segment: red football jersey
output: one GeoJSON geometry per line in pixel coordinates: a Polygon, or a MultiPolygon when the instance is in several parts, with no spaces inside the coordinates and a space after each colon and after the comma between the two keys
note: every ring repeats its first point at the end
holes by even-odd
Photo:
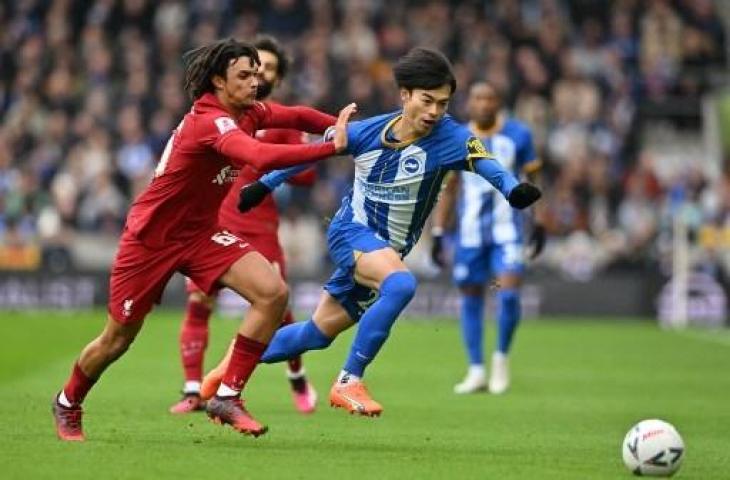
{"type": "MultiPolygon", "coordinates": [[[[240,213],[237,208],[240,188],[259,179],[264,173],[249,167],[245,167],[239,173],[223,203],[219,212],[219,224],[224,228],[234,233],[239,233],[244,236],[261,235],[278,235],[279,217],[277,206],[272,195],[268,195],[260,205],[245,213],[240,213]]],[[[256,131],[256,137],[260,142],[279,144],[301,144],[306,142],[306,135],[300,131],[289,129],[267,129],[256,131]]],[[[290,178],[287,182],[294,185],[311,186],[316,180],[316,168],[311,168],[290,178]]]]}
{"type": "Polygon", "coordinates": [[[336,151],[332,142],[301,145],[265,144],[254,139],[253,135],[257,130],[269,128],[290,128],[320,134],[335,122],[336,118],[306,107],[287,107],[257,102],[235,121],[213,94],[207,93],[197,100],[173,133],[167,144],[155,171],[155,178],[134,202],[127,217],[126,228],[138,239],[149,247],[162,247],[168,242],[189,241],[201,232],[207,232],[217,224],[218,211],[240,168],[250,166],[262,172],[308,162],[333,155],[336,151]]]}

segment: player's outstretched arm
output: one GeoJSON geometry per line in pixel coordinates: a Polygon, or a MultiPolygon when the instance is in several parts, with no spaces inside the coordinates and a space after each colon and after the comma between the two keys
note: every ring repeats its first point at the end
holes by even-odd
{"type": "Polygon", "coordinates": [[[541,191],[533,185],[528,183],[519,183],[515,176],[504,168],[496,159],[483,158],[474,162],[474,172],[486,179],[492,185],[499,190],[513,208],[523,209],[531,205],[541,197],[541,191]]]}
{"type": "Polygon", "coordinates": [[[260,129],[271,128],[282,128],[293,129],[315,134],[321,134],[329,127],[335,124],[337,118],[310,107],[302,106],[285,106],[273,103],[264,103],[264,112],[259,122],[260,129]]]}
{"type": "Polygon", "coordinates": [[[287,168],[287,169],[273,171],[263,176],[256,181],[242,187],[239,193],[238,209],[240,213],[244,213],[252,209],[258,205],[276,188],[292,177],[312,167],[314,163],[309,163],[287,168]]]}
{"type": "Polygon", "coordinates": [[[336,154],[337,146],[332,142],[313,144],[294,145],[286,144],[271,144],[259,142],[239,129],[222,137],[220,141],[216,143],[215,147],[217,151],[227,157],[231,163],[238,167],[250,166],[260,171],[269,171],[279,169],[323,159],[336,154]]]}
{"type": "MultiPolygon", "coordinates": [[[[243,213],[250,210],[261,203],[269,193],[295,175],[311,167],[310,163],[284,169],[271,172],[263,176],[257,181],[243,187],[239,193],[238,210],[243,213]]],[[[356,104],[352,103],[342,109],[333,128],[332,140],[336,153],[343,153],[347,148],[348,141],[347,132],[347,124],[350,118],[357,110],[356,104]]]]}
{"type": "Polygon", "coordinates": [[[237,128],[232,129],[212,145],[220,153],[226,156],[235,166],[242,167],[249,165],[260,171],[270,171],[320,160],[341,152],[347,148],[347,140],[346,127],[350,117],[356,110],[356,105],[353,103],[342,109],[335,124],[335,134],[332,142],[297,145],[261,143],[237,128]]]}

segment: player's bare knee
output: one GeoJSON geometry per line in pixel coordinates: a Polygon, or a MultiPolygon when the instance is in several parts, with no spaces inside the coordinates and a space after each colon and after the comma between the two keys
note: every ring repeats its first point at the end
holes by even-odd
{"type": "Polygon", "coordinates": [[[111,323],[98,339],[99,344],[104,355],[108,360],[112,361],[122,356],[133,342],[142,324],[121,326],[111,323]]]}
{"type": "Polygon", "coordinates": [[[279,281],[271,293],[271,301],[278,307],[285,309],[289,299],[289,290],[287,285],[283,281],[279,281]]]}
{"type": "Polygon", "coordinates": [[[128,340],[120,340],[116,342],[112,345],[111,351],[109,352],[112,359],[116,359],[122,356],[129,348],[131,346],[132,340],[128,340]]]}
{"type": "Polygon", "coordinates": [[[277,278],[267,282],[262,282],[256,296],[252,302],[266,308],[280,309],[283,312],[288,302],[289,294],[287,285],[281,280],[277,278]]]}

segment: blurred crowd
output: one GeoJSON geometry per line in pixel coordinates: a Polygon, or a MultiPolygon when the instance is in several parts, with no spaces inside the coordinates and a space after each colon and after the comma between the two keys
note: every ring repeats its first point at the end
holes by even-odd
{"type": "MultiPolygon", "coordinates": [[[[591,263],[643,258],[660,243],[662,216],[677,198],[700,197],[706,182],[701,171],[665,180],[656,170],[657,156],[641,145],[639,134],[647,105],[660,113],[681,107],[690,117],[698,112],[702,95],[713,87],[713,73],[726,68],[726,36],[716,3],[711,0],[498,0],[470,1],[336,0],[86,0],[22,0],[0,3],[0,243],[33,243],[52,248],[72,244],[79,232],[113,236],[120,232],[130,200],[148,183],[168,135],[191,104],[182,91],[181,55],[185,50],[229,35],[248,40],[260,31],[275,35],[286,45],[294,60],[291,74],[276,96],[282,102],[309,104],[334,113],[348,101],[357,101],[362,117],[398,108],[398,98],[390,70],[391,63],[415,44],[439,48],[452,59],[460,86],[450,111],[463,120],[467,85],[485,78],[504,91],[509,110],[532,127],[538,151],[545,164],[546,223],[553,245],[571,245],[567,248],[548,250],[545,261],[558,265],[584,252],[603,252],[591,263]]],[[[320,238],[324,218],[330,217],[351,182],[351,164],[335,158],[320,167],[321,180],[313,189],[285,191],[280,197],[286,243],[291,245],[294,263],[312,261],[290,238],[320,238]]],[[[729,193],[722,198],[730,212],[729,193]]]]}

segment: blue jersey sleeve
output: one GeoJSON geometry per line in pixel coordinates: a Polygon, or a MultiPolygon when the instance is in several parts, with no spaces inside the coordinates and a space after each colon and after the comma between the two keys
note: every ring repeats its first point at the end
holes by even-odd
{"type": "MultiPolygon", "coordinates": [[[[284,169],[272,171],[260,177],[259,181],[268,187],[272,191],[284,183],[292,177],[314,166],[316,162],[297,165],[284,169]]],[[[328,141],[332,140],[334,133],[334,127],[330,126],[325,132],[319,142],[328,141]]]]}
{"type": "Polygon", "coordinates": [[[474,171],[501,192],[506,199],[514,187],[519,183],[515,176],[504,168],[496,159],[482,158],[474,162],[474,171]]]}
{"type": "Polygon", "coordinates": [[[347,132],[348,140],[347,153],[357,156],[362,147],[363,135],[363,131],[368,124],[364,121],[357,121],[351,122],[347,125],[347,132]]]}
{"type": "Polygon", "coordinates": [[[310,163],[302,164],[280,170],[275,170],[264,175],[259,180],[259,182],[263,183],[272,191],[284,183],[290,178],[295,175],[314,166],[314,162],[310,163]]]}
{"type": "MultiPolygon", "coordinates": [[[[284,169],[273,171],[262,176],[259,181],[267,186],[270,190],[274,190],[284,183],[293,176],[312,167],[315,163],[308,163],[306,164],[298,165],[284,169]]],[[[363,141],[363,130],[367,125],[367,121],[350,122],[347,126],[348,145],[346,153],[356,156],[361,148],[363,141]]],[[[323,136],[323,140],[330,140],[334,132],[333,127],[329,127],[323,136]]]]}
{"type": "Polygon", "coordinates": [[[460,151],[458,156],[461,160],[457,162],[451,162],[449,166],[453,169],[468,170],[476,173],[481,176],[502,193],[506,198],[512,190],[519,182],[512,173],[505,169],[495,156],[488,151],[483,142],[464,126],[459,125],[451,128],[451,136],[458,144],[460,151]]]}

